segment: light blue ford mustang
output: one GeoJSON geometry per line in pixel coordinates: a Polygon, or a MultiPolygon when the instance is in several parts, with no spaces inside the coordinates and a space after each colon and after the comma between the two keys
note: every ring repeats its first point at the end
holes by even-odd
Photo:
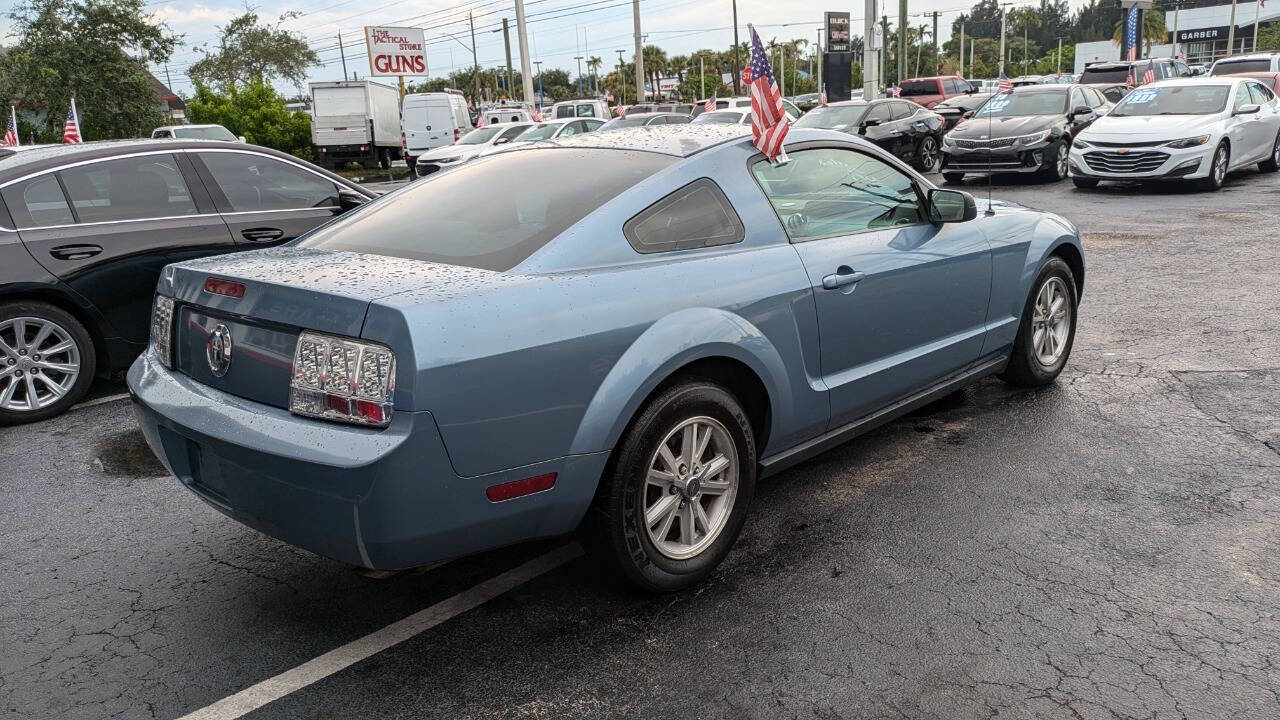
{"type": "Polygon", "coordinates": [[[275,537],[352,565],[391,570],[580,529],[590,550],[621,577],[653,592],[678,589],[706,577],[729,551],[744,524],[756,482],[989,373],[1026,387],[1051,383],[1069,358],[1084,275],[1083,254],[1075,226],[1058,216],[1009,204],[978,208],[970,195],[935,187],[880,149],[847,134],[796,128],[788,138],[789,163],[774,167],[755,151],[738,126],[688,125],[587,134],[493,155],[380,198],[282,248],[170,265],[159,282],[150,348],[127,377],[147,442],[181,482],[221,512],[275,537]]]}

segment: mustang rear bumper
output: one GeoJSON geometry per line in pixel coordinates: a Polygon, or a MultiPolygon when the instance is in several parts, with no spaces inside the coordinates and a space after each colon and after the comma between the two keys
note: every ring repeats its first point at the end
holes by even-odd
{"type": "Polygon", "coordinates": [[[573,530],[585,512],[608,457],[608,452],[565,457],[478,477],[461,478],[453,470],[433,417],[427,412],[396,411],[390,428],[375,430],[298,417],[284,410],[223,393],[165,368],[148,352],[138,359],[128,372],[128,383],[140,425],[151,448],[183,485],[216,509],[246,525],[291,544],[352,565],[381,569],[405,568],[573,530]],[[554,487],[542,492],[493,504],[484,494],[488,486],[553,472],[558,474],[554,487]]]}

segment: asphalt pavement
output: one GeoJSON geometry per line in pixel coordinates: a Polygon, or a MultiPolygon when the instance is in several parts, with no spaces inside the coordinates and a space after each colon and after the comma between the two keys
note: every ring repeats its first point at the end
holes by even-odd
{"type": "MultiPolygon", "coordinates": [[[[1214,195],[1164,188],[1110,187],[1080,192],[1067,183],[999,182],[993,195],[1063,214],[1082,227],[1089,268],[1074,353],[1058,383],[1038,391],[1018,390],[990,379],[761,484],[742,540],[709,582],[685,593],[654,599],[608,586],[566,540],[533,543],[384,578],[371,577],[260,535],[214,512],[167,475],[145,446],[118,384],[99,387],[96,403],[41,424],[0,430],[0,718],[175,718],[214,705],[203,717],[234,718],[1018,718],[1276,718],[1280,712],[1280,255],[1271,204],[1280,192],[1280,176],[1247,171],[1214,195]],[[368,650],[369,637],[404,641],[368,650]]],[[[964,189],[985,195],[985,184],[970,180],[964,189]]]]}

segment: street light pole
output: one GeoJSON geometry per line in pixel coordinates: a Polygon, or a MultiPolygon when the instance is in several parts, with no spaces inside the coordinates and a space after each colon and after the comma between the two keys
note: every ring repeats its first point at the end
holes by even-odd
{"type": "Polygon", "coordinates": [[[1237,0],[1232,0],[1231,5],[1230,18],[1228,31],[1227,54],[1229,57],[1234,51],[1234,44],[1237,8],[1237,0]]]}
{"type": "Polygon", "coordinates": [[[640,17],[639,0],[633,0],[633,16],[634,36],[635,58],[635,74],[637,97],[637,102],[643,102],[644,94],[644,86],[643,82],[644,72],[644,65],[642,53],[642,38],[640,17]]]}
{"type": "Polygon", "coordinates": [[[1005,75],[1005,46],[1006,24],[1006,6],[1002,4],[1000,19],[1001,24],[1000,37],[999,74],[1005,75]]]}
{"type": "Polygon", "coordinates": [[[961,77],[964,77],[964,63],[965,33],[965,23],[962,19],[960,29],[960,41],[958,58],[959,64],[958,70],[961,77]]]}
{"type": "Polygon", "coordinates": [[[538,106],[540,107],[546,103],[543,96],[543,90],[541,68],[542,61],[533,61],[533,64],[538,66],[537,68],[538,90],[538,106]]]}
{"type": "Polygon", "coordinates": [[[908,0],[899,0],[899,32],[897,56],[898,72],[898,84],[900,85],[906,78],[907,48],[907,37],[908,33],[907,14],[908,0]]]}
{"type": "Polygon", "coordinates": [[[582,80],[581,67],[581,62],[584,56],[576,56],[574,58],[577,62],[578,79],[578,83],[579,97],[583,96],[582,80]]]}
{"type": "Polygon", "coordinates": [[[732,0],[732,14],[734,34],[733,57],[733,84],[735,97],[741,94],[740,85],[740,81],[741,67],[739,55],[739,43],[738,24],[736,4],[736,0],[732,0]]]}
{"type": "Polygon", "coordinates": [[[469,12],[468,17],[469,17],[471,37],[472,41],[471,48],[473,55],[473,70],[474,90],[477,106],[479,105],[481,96],[480,89],[480,73],[478,63],[478,57],[476,53],[476,42],[474,20],[473,14],[469,12]]]}
{"type": "Polygon", "coordinates": [[[623,75],[624,61],[624,50],[620,49],[617,52],[619,56],[618,72],[619,78],[619,85],[620,95],[617,101],[619,105],[625,104],[625,89],[626,83],[623,75]]]}

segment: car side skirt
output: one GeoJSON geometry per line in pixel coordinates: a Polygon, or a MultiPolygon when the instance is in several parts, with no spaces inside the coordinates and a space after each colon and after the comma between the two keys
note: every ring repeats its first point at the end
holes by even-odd
{"type": "Polygon", "coordinates": [[[762,459],[759,463],[758,477],[766,477],[779,473],[923,406],[941,398],[970,383],[1003,370],[1009,360],[1009,349],[1005,348],[962,371],[866,416],[829,431],[809,441],[762,459]]]}

